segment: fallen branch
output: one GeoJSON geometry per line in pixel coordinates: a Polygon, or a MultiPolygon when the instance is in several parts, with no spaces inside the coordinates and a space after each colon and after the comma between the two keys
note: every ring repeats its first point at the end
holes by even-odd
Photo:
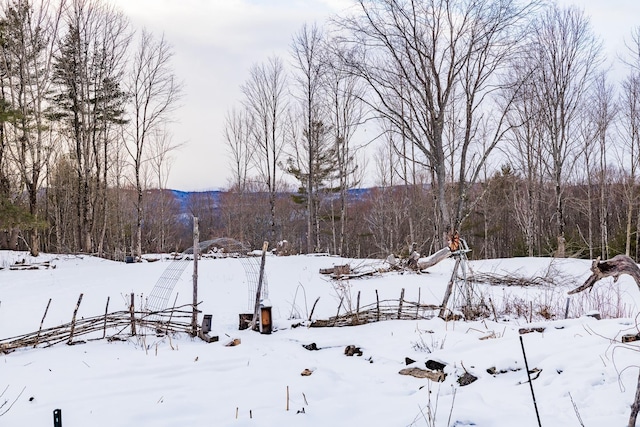
{"type": "Polygon", "coordinates": [[[449,247],[445,247],[422,261],[418,261],[416,265],[416,269],[420,271],[425,270],[431,267],[448,258],[452,255],[452,251],[449,247]]]}
{"type": "MultiPolygon", "coordinates": [[[[18,400],[25,390],[27,386],[25,386],[8,407],[8,408],[0,412],[0,416],[2,416],[6,414],[13,406],[18,400]]],[[[8,400],[1,405],[0,404],[0,409],[2,409],[8,402],[8,400]]],[[[8,385],[3,392],[4,395],[4,393],[8,389],[8,385]]]]}

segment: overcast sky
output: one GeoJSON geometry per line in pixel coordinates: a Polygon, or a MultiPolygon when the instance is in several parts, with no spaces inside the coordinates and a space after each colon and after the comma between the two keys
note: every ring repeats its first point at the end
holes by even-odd
{"type": "MultiPolygon", "coordinates": [[[[107,0],[119,6],[137,29],[144,27],[158,35],[163,33],[173,47],[175,54],[173,62],[174,70],[184,84],[184,94],[172,128],[174,143],[185,143],[173,156],[173,164],[168,184],[169,188],[187,191],[218,189],[226,187],[230,173],[227,151],[222,134],[225,112],[241,100],[240,85],[247,79],[250,66],[274,54],[286,57],[292,36],[306,22],[322,23],[331,15],[342,11],[350,4],[350,0],[107,0]]],[[[603,37],[608,55],[612,61],[616,51],[624,52],[624,38],[629,39],[632,27],[640,25],[640,0],[559,0],[560,5],[575,4],[583,8],[591,18],[595,32],[603,37]]]]}

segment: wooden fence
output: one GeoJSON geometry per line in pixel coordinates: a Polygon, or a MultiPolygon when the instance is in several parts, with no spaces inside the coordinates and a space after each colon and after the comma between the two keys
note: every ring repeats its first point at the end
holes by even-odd
{"type": "Polygon", "coordinates": [[[434,317],[434,312],[440,310],[441,306],[409,301],[404,300],[404,289],[402,289],[399,300],[386,300],[380,301],[376,289],[376,302],[362,307],[360,307],[360,291],[357,295],[356,310],[349,310],[341,315],[340,312],[343,306],[344,298],[340,301],[336,315],[325,320],[319,319],[314,321],[309,325],[312,327],[333,327],[352,326],[385,320],[406,320],[429,319],[434,317]]]}
{"type": "Polygon", "coordinates": [[[154,334],[164,335],[177,332],[192,333],[191,321],[193,306],[189,304],[160,311],[136,311],[133,303],[134,297],[132,293],[130,309],[126,311],[119,311],[108,313],[109,298],[107,301],[107,307],[104,315],[79,319],[75,319],[83,296],[80,294],[71,322],[48,328],[42,328],[51,300],[49,300],[38,331],[4,339],[0,339],[0,353],[9,353],[20,348],[43,346],[48,347],[61,343],[72,345],[87,342],[77,338],[85,337],[89,340],[120,340],[126,337],[138,335],[142,331],[152,330],[154,334]]]}

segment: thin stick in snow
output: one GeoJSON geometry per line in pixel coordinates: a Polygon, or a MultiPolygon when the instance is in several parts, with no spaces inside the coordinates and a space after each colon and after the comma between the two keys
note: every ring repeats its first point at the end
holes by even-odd
{"type": "Polygon", "coordinates": [[[631,407],[631,411],[628,426],[631,427],[636,427],[636,421],[638,414],[640,411],[640,371],[639,373],[636,392],[634,401],[631,407]]]}
{"type": "Polygon", "coordinates": [[[317,297],[317,298],[314,303],[312,307],[312,309],[308,319],[310,322],[312,319],[312,317],[316,306],[320,298],[321,297],[317,297]]]}
{"type": "Polygon", "coordinates": [[[530,387],[531,392],[535,410],[539,427],[541,427],[541,423],[534,392],[533,388],[530,374],[524,346],[522,336],[519,336],[520,341],[524,359],[525,363],[525,368],[527,372],[528,380],[530,387]]]}
{"type": "Polygon", "coordinates": [[[339,315],[340,309],[342,305],[344,297],[344,294],[341,298],[338,308],[337,313],[335,319],[334,325],[335,327],[335,322],[337,322],[339,315]]]}
{"type": "Polygon", "coordinates": [[[169,325],[171,322],[176,303],[177,303],[178,293],[176,293],[173,306],[171,313],[169,317],[169,321],[167,322],[167,326],[165,329],[165,335],[168,335],[168,329],[169,325]]]}
{"type": "Polygon", "coordinates": [[[108,308],[110,300],[110,296],[108,296],[105,309],[104,321],[103,328],[103,340],[106,336],[106,329],[108,312],[108,308]]]}
{"type": "MultiPolygon", "coordinates": [[[[0,416],[2,416],[6,414],[18,400],[25,390],[26,389],[26,385],[14,400],[9,406],[7,409],[0,413],[0,416]]],[[[7,387],[8,389],[8,386],[7,387]]],[[[5,390],[6,392],[6,389],[5,390]]],[[[6,405],[6,402],[5,403],[6,405]]],[[[4,407],[4,404],[3,405],[4,407]]]]}

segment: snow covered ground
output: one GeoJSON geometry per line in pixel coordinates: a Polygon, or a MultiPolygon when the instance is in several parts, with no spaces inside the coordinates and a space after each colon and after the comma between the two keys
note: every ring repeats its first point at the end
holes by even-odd
{"type": "MultiPolygon", "coordinates": [[[[590,261],[521,258],[470,262],[471,271],[528,277],[544,274],[555,276],[560,286],[514,287],[479,285],[475,289],[494,305],[496,311],[510,314],[478,321],[396,320],[342,328],[291,327],[307,317],[316,298],[320,297],[312,317],[323,320],[336,314],[341,296],[354,307],[356,295],[361,292],[361,307],[379,300],[398,299],[403,288],[406,300],[430,304],[440,304],[455,261],[447,260],[432,268],[428,274],[391,273],[337,283],[320,274],[318,269],[346,263],[363,269],[373,261],[310,256],[268,257],[266,266],[275,332],[269,335],[238,329],[238,314],[250,311],[247,279],[239,259],[202,260],[199,264],[199,296],[202,312],[213,316],[212,335],[219,335],[220,342],[210,343],[184,335],[158,337],[150,332],[121,342],[93,341],[81,345],[23,348],[0,357],[0,426],[51,426],[54,409],[61,409],[63,427],[112,426],[466,426],[505,427],[538,425],[524,364],[520,336],[525,346],[529,368],[541,370],[533,382],[541,423],[545,427],[626,425],[634,395],[640,359],[638,342],[621,344],[621,335],[639,333],[640,292],[631,278],[623,275],[616,285],[604,279],[591,294],[572,296],[568,319],[564,319],[566,292],[589,276],[590,261]],[[445,363],[446,380],[440,383],[399,374],[407,356],[417,362],[410,366],[424,368],[428,359],[445,363]],[[584,315],[595,309],[625,316],[598,320],[584,315]],[[467,371],[479,380],[461,387],[456,379],[467,371]],[[347,344],[362,348],[362,356],[344,356],[347,344]],[[534,312],[545,306],[556,315],[548,321],[534,312]],[[522,327],[545,327],[544,333],[519,334],[522,327]],[[314,342],[320,350],[311,352],[302,346],[314,342]],[[237,347],[224,346],[235,337],[242,341],[237,347]],[[308,377],[300,374],[305,368],[313,372],[308,377]]],[[[70,322],[80,292],[84,294],[78,318],[103,315],[106,301],[110,296],[110,311],[126,310],[132,291],[143,302],[170,261],[124,264],[91,257],[42,255],[37,261],[50,258],[56,269],[0,271],[0,340],[38,330],[48,299],[52,299],[44,324],[45,328],[70,322]]],[[[187,267],[172,293],[178,305],[192,302],[192,271],[187,267]]],[[[19,260],[32,261],[25,253],[0,252],[0,268],[19,260]]]]}

